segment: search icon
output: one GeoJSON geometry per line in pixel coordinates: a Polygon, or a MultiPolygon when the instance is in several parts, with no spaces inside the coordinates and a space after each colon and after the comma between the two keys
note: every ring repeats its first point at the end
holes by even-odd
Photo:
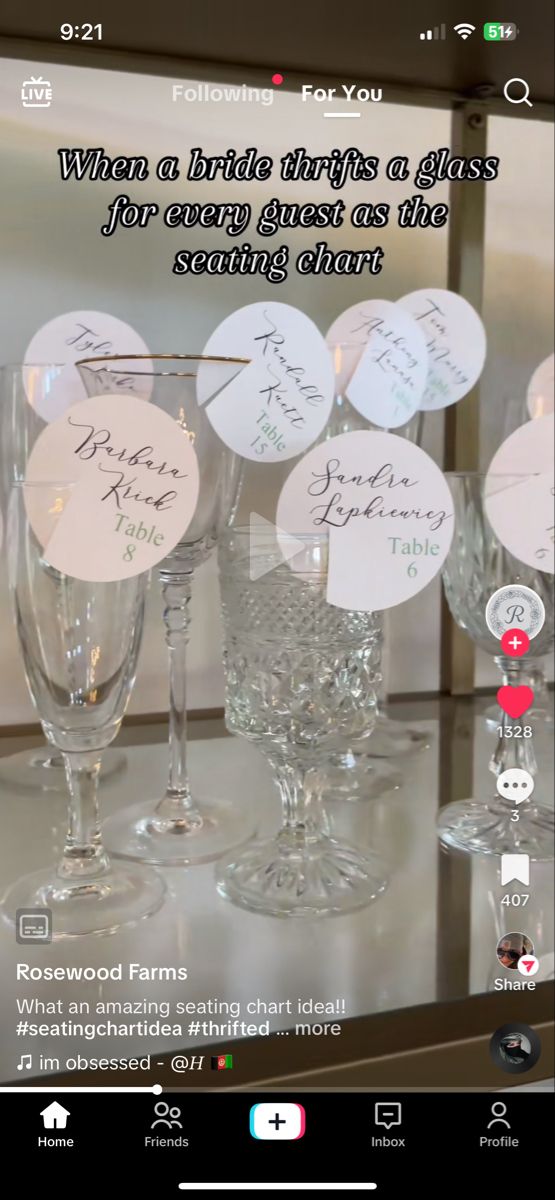
{"type": "Polygon", "coordinates": [[[512,78],[505,83],[504,90],[504,95],[507,101],[514,104],[519,104],[526,103],[529,107],[533,107],[533,105],[529,98],[530,91],[529,86],[525,80],[520,78],[512,78]],[[510,90],[514,84],[521,85],[524,90],[522,95],[518,96],[511,96],[510,90]]]}

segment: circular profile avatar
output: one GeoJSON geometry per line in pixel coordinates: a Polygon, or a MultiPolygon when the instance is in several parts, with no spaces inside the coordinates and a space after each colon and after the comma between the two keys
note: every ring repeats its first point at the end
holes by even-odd
{"type": "Polygon", "coordinates": [[[504,1025],[496,1030],[490,1041],[490,1054],[494,1065],[504,1072],[511,1074],[520,1074],[530,1071],[537,1063],[541,1054],[541,1043],[538,1034],[529,1025],[515,1021],[504,1025]]]}
{"type": "Polygon", "coordinates": [[[512,932],[502,936],[498,942],[496,952],[499,963],[505,968],[511,970],[517,970],[520,959],[525,955],[530,956],[534,956],[534,947],[530,938],[525,934],[518,932],[512,932]]]}
{"type": "Polygon", "coordinates": [[[499,1046],[499,1053],[502,1059],[507,1063],[514,1065],[526,1065],[531,1054],[531,1046],[530,1042],[526,1036],[516,1031],[500,1039],[499,1046]]]}

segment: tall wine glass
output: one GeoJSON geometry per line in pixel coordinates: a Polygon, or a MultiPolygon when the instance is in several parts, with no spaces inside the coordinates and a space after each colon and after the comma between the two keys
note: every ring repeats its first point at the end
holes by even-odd
{"type": "MultiPolygon", "coordinates": [[[[475,473],[461,473],[447,476],[454,499],[455,534],[443,571],[445,594],[453,617],[462,630],[483,650],[493,655],[504,684],[519,685],[526,670],[525,660],[509,658],[502,653],[500,642],[488,629],[485,616],[487,602],[498,588],[517,583],[529,587],[542,598],[546,614],[544,626],[531,643],[538,657],[547,654],[553,646],[554,622],[553,576],[527,566],[515,558],[500,544],[487,518],[484,502],[485,476],[475,473]]],[[[439,837],[447,844],[469,851],[493,854],[520,852],[539,859],[553,857],[553,811],[536,803],[533,796],[518,807],[519,819],[513,822],[514,801],[498,796],[493,780],[489,795],[455,802],[441,809],[438,821],[439,837]]],[[[535,776],[537,769],[532,737],[515,736],[516,730],[527,727],[526,714],[516,721],[503,712],[497,745],[491,757],[490,768],[495,777],[506,769],[519,767],[535,776]]]]}
{"type": "MultiPolygon", "coordinates": [[[[545,722],[548,734],[552,730],[553,720],[544,663],[535,656],[534,649],[535,644],[533,641],[522,665],[522,679],[534,692],[534,706],[527,712],[527,721],[539,726],[545,722]]],[[[532,419],[528,407],[526,398],[522,396],[518,398],[503,396],[503,419],[499,444],[503,443],[517,429],[532,419]]],[[[488,705],[483,714],[485,720],[490,730],[495,731],[502,722],[503,714],[497,703],[488,705]]],[[[538,416],[542,414],[542,407],[540,403],[538,416]]]]}
{"type": "Polygon", "coordinates": [[[184,355],[153,355],[148,358],[113,356],[82,360],[77,366],[89,395],[130,392],[144,398],[167,412],[176,421],[176,437],[181,430],[193,443],[199,467],[199,495],[193,519],[181,542],[157,568],[163,596],[163,616],[169,656],[170,693],[169,698],[169,774],[166,788],[160,797],[153,797],[107,820],[105,834],[108,847],[118,856],[161,865],[177,865],[211,861],[252,833],[251,812],[221,798],[192,796],[187,771],[186,654],[190,624],[190,606],[194,570],[206,560],[236,508],[243,462],[219,439],[197,397],[197,379],[202,371],[204,384],[209,383],[211,396],[219,392],[242,370],[248,360],[213,358],[184,355]]]}
{"type": "Polygon", "coordinates": [[[344,611],[327,603],[325,590],[326,534],[303,536],[304,550],[294,560],[295,570],[285,563],[271,529],[229,529],[221,538],[219,559],[224,625],[227,724],[230,731],[251,739],[266,756],[275,774],[283,804],[283,826],[275,838],[255,839],[224,858],[216,867],[219,893],[242,907],[275,916],[314,916],[341,913],[367,905],[387,886],[383,866],[370,851],[345,844],[331,837],[321,799],[325,762],[332,749],[371,733],[376,715],[375,675],[379,663],[378,626],[374,613],[344,611]]]}
{"type": "MultiPolygon", "coordinates": [[[[364,748],[355,747],[345,752],[344,766],[350,768],[347,775],[334,771],[330,783],[333,789],[339,789],[341,793],[371,797],[401,786],[402,774],[389,765],[373,763],[371,759],[400,757],[429,747],[429,737],[424,730],[388,715],[383,674],[377,689],[378,703],[375,728],[371,739],[364,748]]],[[[334,364],[335,386],[333,408],[323,436],[326,440],[337,435],[355,430],[380,429],[356,410],[346,395],[349,381],[360,358],[361,343],[340,342],[329,345],[334,364]]],[[[408,422],[389,431],[421,446],[424,412],[418,411],[408,422]]]]}
{"type": "Polygon", "coordinates": [[[134,864],[112,865],[103,845],[99,817],[97,789],[102,752],[118,733],[133,687],[143,626],[146,579],[144,575],[109,583],[84,582],[56,571],[49,563],[30,522],[28,512],[50,522],[50,534],[71,495],[71,484],[15,484],[10,502],[7,537],[9,576],[16,624],[28,685],[48,742],[63,755],[70,800],[67,836],[59,866],[22,878],[10,888],[3,902],[3,917],[14,922],[18,908],[46,907],[51,910],[53,938],[106,933],[152,914],[160,907],[166,887],[157,872],[134,864]]]}
{"type": "MultiPolygon", "coordinates": [[[[3,513],[7,513],[8,501],[12,484],[24,480],[27,460],[37,438],[47,425],[40,413],[44,404],[55,391],[66,368],[65,364],[58,363],[40,364],[8,364],[0,367],[0,503],[3,513]]],[[[0,758],[0,782],[17,790],[65,793],[67,785],[62,755],[52,746],[19,752],[0,758]]],[[[103,756],[101,767],[101,781],[121,771],[126,766],[126,756],[122,750],[109,748],[103,756]]]]}

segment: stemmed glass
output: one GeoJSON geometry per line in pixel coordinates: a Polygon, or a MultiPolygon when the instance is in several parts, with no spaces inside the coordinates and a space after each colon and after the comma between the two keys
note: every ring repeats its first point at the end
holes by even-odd
{"type": "MultiPolygon", "coordinates": [[[[2,511],[6,514],[11,485],[24,480],[27,460],[37,438],[47,425],[38,411],[45,399],[54,392],[67,365],[58,364],[8,364],[0,367],[0,500],[2,511]]],[[[24,751],[0,758],[0,782],[16,789],[64,793],[67,785],[62,755],[53,746],[24,751]]],[[[125,768],[126,757],[122,750],[112,748],[106,751],[101,765],[101,781],[125,768]]]]}
{"type": "MultiPolygon", "coordinates": [[[[553,723],[546,676],[543,662],[534,653],[535,644],[533,641],[522,665],[522,679],[534,692],[534,706],[526,713],[527,721],[534,723],[541,729],[541,723],[545,722],[549,730],[553,723]]],[[[517,399],[504,396],[504,415],[500,445],[517,429],[531,419],[526,399],[521,396],[517,399]]],[[[497,703],[488,705],[483,714],[485,721],[492,731],[502,723],[503,715],[497,703]]]]}
{"type": "Polygon", "coordinates": [[[48,742],[63,755],[70,798],[68,828],[62,858],[58,866],[23,878],[9,889],[3,903],[3,917],[14,922],[19,908],[45,907],[51,910],[53,938],[106,933],[155,913],[160,906],[166,889],[157,872],[134,864],[112,865],[102,843],[97,792],[102,752],[118,733],[132,690],[143,626],[146,579],[144,575],[108,583],[84,582],[56,571],[45,558],[47,551],[37,539],[29,515],[48,521],[51,533],[72,493],[70,483],[21,483],[13,486],[8,519],[8,569],[16,624],[28,685],[48,742]]]}
{"type": "Polygon", "coordinates": [[[371,735],[376,709],[375,679],[379,664],[378,623],[373,613],[347,611],[327,604],[325,589],[326,534],[302,537],[303,548],[293,560],[294,570],[285,563],[271,529],[228,529],[220,540],[219,560],[224,624],[224,663],[226,675],[226,717],[229,730],[251,739],[267,758],[275,774],[283,805],[283,826],[274,838],[253,840],[221,860],[216,867],[219,894],[245,908],[275,916],[311,916],[337,914],[365,906],[384,890],[387,880],[382,865],[372,852],[342,843],[331,837],[321,798],[328,753],[356,738],[371,735]]]}
{"type": "MultiPolygon", "coordinates": [[[[485,476],[475,473],[447,475],[454,499],[455,535],[443,571],[445,593],[453,618],[476,645],[493,656],[502,676],[503,683],[518,686],[526,672],[525,660],[509,658],[502,653],[500,642],[488,629],[485,616],[487,602],[498,588],[518,582],[536,591],[544,603],[546,615],[544,626],[531,643],[538,657],[547,654],[552,647],[554,630],[553,576],[527,566],[515,558],[500,544],[487,518],[484,502],[485,476]]],[[[492,785],[490,796],[454,802],[441,809],[438,821],[439,837],[447,844],[469,851],[493,854],[520,852],[537,859],[553,857],[553,811],[535,803],[532,797],[519,807],[519,820],[513,821],[514,802],[498,795],[492,785]]],[[[489,767],[495,776],[509,768],[519,767],[534,775],[537,769],[532,738],[515,734],[527,725],[526,714],[517,721],[502,712],[501,733],[489,767]]]]}
{"type": "Polygon", "coordinates": [[[253,829],[249,810],[221,799],[192,797],[187,770],[186,648],[189,639],[190,605],[194,570],[207,559],[226,523],[232,518],[238,500],[243,462],[219,439],[197,397],[197,379],[201,377],[211,396],[220,392],[245,366],[248,360],[180,355],[152,355],[147,358],[112,356],[83,360],[77,364],[88,394],[133,393],[164,409],[176,421],[176,436],[187,436],[193,443],[199,466],[200,489],[194,517],[181,542],[157,568],[163,596],[165,633],[169,656],[170,693],[169,702],[169,778],[164,794],[129,808],[106,821],[105,834],[110,851],[122,857],[163,865],[178,865],[210,861],[247,838],[253,829]]]}
{"type": "MultiPolygon", "coordinates": [[[[386,708],[386,695],[382,676],[377,691],[378,703],[375,728],[367,747],[355,747],[346,752],[343,765],[352,769],[342,777],[340,771],[333,772],[333,789],[370,798],[400,786],[402,779],[400,772],[384,764],[372,763],[371,759],[395,757],[417,752],[429,747],[429,738],[424,730],[390,717],[386,708]]],[[[360,357],[361,343],[340,342],[329,345],[334,365],[335,381],[334,404],[323,436],[326,440],[337,435],[355,430],[381,429],[361,415],[348,400],[346,389],[360,357]]],[[[390,431],[418,445],[422,440],[424,414],[420,410],[406,423],[390,431]]]]}

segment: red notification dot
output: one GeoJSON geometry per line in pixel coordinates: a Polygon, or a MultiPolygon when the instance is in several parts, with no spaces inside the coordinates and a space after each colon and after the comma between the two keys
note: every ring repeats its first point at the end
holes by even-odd
{"type": "Polygon", "coordinates": [[[528,635],[524,631],[513,628],[506,630],[501,639],[501,646],[504,653],[508,656],[517,658],[523,656],[528,651],[530,643],[528,635]]]}
{"type": "Polygon", "coordinates": [[[279,73],[275,73],[272,77],[272,82],[275,86],[279,86],[284,82],[284,77],[279,73]]]}

